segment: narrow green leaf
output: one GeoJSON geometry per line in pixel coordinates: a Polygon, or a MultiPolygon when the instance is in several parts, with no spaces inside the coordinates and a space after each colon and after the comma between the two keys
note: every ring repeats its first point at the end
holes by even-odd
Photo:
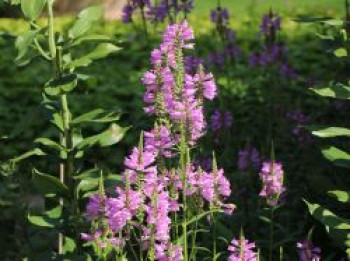
{"type": "Polygon", "coordinates": [[[99,5],[96,5],[88,7],[87,8],[83,10],[78,14],[78,18],[81,19],[87,20],[93,22],[99,21],[102,17],[103,13],[103,6],[99,5]]]}
{"type": "Polygon", "coordinates": [[[56,142],[51,140],[47,138],[38,138],[33,142],[41,144],[50,148],[57,150],[61,152],[62,151],[66,151],[64,152],[68,151],[61,145],[56,142]]]}
{"type": "Polygon", "coordinates": [[[344,191],[336,190],[334,191],[329,191],[328,194],[332,196],[333,197],[334,197],[339,201],[345,203],[346,203],[350,202],[350,192],[348,191],[344,191]]]}
{"type": "Polygon", "coordinates": [[[311,88],[313,89],[310,90],[321,96],[339,99],[350,99],[350,87],[340,83],[337,83],[337,84],[327,87],[315,89],[311,88]]]}
{"type": "Polygon", "coordinates": [[[106,123],[113,122],[119,120],[120,116],[117,112],[112,112],[114,111],[108,112],[107,112],[101,109],[96,109],[92,111],[91,111],[80,116],[72,120],[72,124],[76,124],[75,125],[83,123],[91,122],[98,123],[106,123]]]}
{"type": "Polygon", "coordinates": [[[335,137],[340,136],[350,136],[350,129],[345,128],[341,127],[329,127],[315,126],[311,126],[307,128],[312,132],[313,135],[323,138],[335,137]]]}
{"type": "Polygon", "coordinates": [[[94,60],[101,59],[106,57],[110,54],[117,51],[121,50],[121,48],[109,43],[102,43],[97,46],[94,50],[84,56],[74,60],[64,66],[67,68],[72,68],[85,67],[91,64],[94,60]]]}
{"type": "Polygon", "coordinates": [[[43,156],[47,154],[41,150],[42,149],[36,148],[23,154],[11,160],[11,162],[16,163],[28,158],[32,156],[43,156]]]}
{"type": "Polygon", "coordinates": [[[21,0],[21,8],[23,13],[29,20],[34,21],[38,19],[41,14],[46,3],[46,0],[21,0]]]}
{"type": "Polygon", "coordinates": [[[29,222],[37,226],[42,227],[55,228],[58,224],[58,222],[47,217],[43,216],[36,216],[28,215],[28,218],[29,222]]]}
{"type": "Polygon", "coordinates": [[[337,166],[343,167],[350,168],[350,155],[344,151],[332,146],[324,149],[322,151],[323,156],[337,166]]]}
{"type": "Polygon", "coordinates": [[[55,194],[60,196],[64,196],[68,197],[69,191],[66,185],[62,183],[59,179],[53,176],[39,172],[38,170],[34,169],[33,178],[33,182],[36,187],[41,193],[46,194],[55,194]]]}
{"type": "Polygon", "coordinates": [[[76,146],[78,150],[81,150],[92,147],[92,146],[97,145],[103,147],[110,146],[115,144],[119,142],[123,137],[129,128],[127,127],[125,128],[120,126],[116,124],[111,124],[109,128],[105,131],[99,134],[86,138],[85,138],[79,143],[76,146]]]}
{"type": "Polygon", "coordinates": [[[350,220],[348,220],[341,218],[337,216],[332,212],[328,210],[317,204],[313,204],[308,202],[304,200],[308,207],[310,214],[316,219],[325,225],[332,228],[342,230],[346,230],[350,229],[350,220]]]}

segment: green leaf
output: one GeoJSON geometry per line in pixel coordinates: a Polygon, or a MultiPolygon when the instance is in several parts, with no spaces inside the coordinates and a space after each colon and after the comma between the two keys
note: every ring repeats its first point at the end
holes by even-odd
{"type": "Polygon", "coordinates": [[[332,212],[328,210],[317,204],[312,204],[304,200],[308,207],[310,214],[316,219],[328,227],[340,230],[346,230],[350,229],[350,220],[348,220],[341,218],[337,216],[332,212]]]}
{"type": "Polygon", "coordinates": [[[102,43],[97,46],[93,51],[80,58],[74,60],[69,63],[67,63],[65,67],[68,68],[73,68],[84,67],[90,65],[94,60],[101,59],[106,57],[110,54],[114,52],[119,51],[121,48],[109,43],[102,43]]]}
{"type": "Polygon", "coordinates": [[[336,190],[334,191],[329,191],[328,194],[332,196],[333,197],[334,197],[339,201],[345,203],[350,202],[350,194],[349,190],[348,192],[344,191],[336,190]]]}
{"type": "Polygon", "coordinates": [[[350,87],[342,84],[341,83],[337,83],[337,84],[327,87],[315,89],[311,88],[313,89],[310,90],[321,96],[333,98],[342,99],[350,99],[350,87]]]}
{"type": "Polygon", "coordinates": [[[120,127],[119,125],[115,124],[111,124],[109,128],[105,131],[101,133],[84,139],[79,143],[76,146],[78,150],[82,150],[91,147],[95,145],[98,145],[102,147],[105,147],[113,145],[119,142],[123,137],[129,128],[120,127]]]}
{"type": "Polygon", "coordinates": [[[58,224],[57,220],[54,220],[44,216],[36,216],[28,215],[28,218],[29,222],[37,226],[42,227],[55,228],[58,224]]]}
{"type": "Polygon", "coordinates": [[[63,76],[59,79],[53,79],[46,83],[44,90],[47,95],[52,96],[57,96],[72,91],[77,85],[77,75],[75,74],[71,74],[63,76]]]}
{"type": "Polygon", "coordinates": [[[99,123],[106,123],[113,122],[119,120],[120,116],[117,112],[111,111],[113,112],[106,112],[105,110],[101,109],[96,109],[92,111],[91,111],[80,116],[72,120],[72,124],[78,125],[78,124],[90,122],[99,123]]]}
{"type": "Polygon", "coordinates": [[[41,193],[46,194],[55,194],[60,196],[64,196],[68,197],[69,191],[66,185],[62,183],[59,179],[53,176],[42,173],[35,169],[34,168],[33,178],[33,182],[36,187],[41,193]]]}
{"type": "Polygon", "coordinates": [[[45,214],[48,218],[53,219],[59,219],[62,215],[62,207],[63,206],[59,205],[58,206],[50,210],[45,212],[45,214]]]}
{"type": "Polygon", "coordinates": [[[78,18],[81,19],[87,20],[93,22],[99,21],[102,17],[103,13],[103,7],[100,5],[94,5],[96,6],[92,6],[88,7],[80,12],[78,15],[78,18]]]}
{"type": "Polygon", "coordinates": [[[334,53],[335,56],[340,58],[341,57],[346,57],[347,55],[347,50],[344,48],[339,48],[335,50],[334,53]]]}
{"type": "Polygon", "coordinates": [[[29,20],[34,21],[40,16],[46,3],[46,0],[21,0],[21,8],[23,13],[29,20]]]}
{"type": "Polygon", "coordinates": [[[57,150],[61,152],[62,151],[66,151],[64,152],[68,151],[61,145],[56,142],[51,140],[47,138],[38,138],[33,142],[41,144],[50,148],[57,150]]]}
{"type": "Polygon", "coordinates": [[[330,18],[328,17],[300,17],[292,20],[295,22],[300,23],[308,23],[325,22],[330,20],[330,18]]]}
{"type": "Polygon", "coordinates": [[[326,21],[323,22],[326,24],[333,26],[343,26],[344,22],[344,21],[336,19],[330,19],[326,21]]]}
{"type": "Polygon", "coordinates": [[[68,34],[71,39],[75,39],[83,35],[87,32],[88,32],[91,27],[93,23],[101,19],[103,13],[103,9],[102,6],[92,6],[85,9],[79,13],[78,18],[70,29],[68,34]]]}
{"type": "Polygon", "coordinates": [[[327,147],[327,148],[322,150],[322,153],[326,159],[327,159],[337,166],[343,167],[350,168],[350,155],[344,151],[332,146],[331,147],[327,147]]]}
{"type": "Polygon", "coordinates": [[[30,30],[29,30],[20,35],[16,38],[15,46],[17,50],[18,53],[16,59],[15,57],[15,61],[20,61],[28,52],[29,48],[33,42],[36,35],[38,31],[30,30]]]}
{"type": "Polygon", "coordinates": [[[11,160],[11,162],[16,163],[28,158],[32,156],[43,156],[47,154],[41,150],[42,149],[36,148],[23,154],[11,160]]]}
{"type": "Polygon", "coordinates": [[[311,126],[307,128],[312,132],[313,135],[323,138],[335,137],[342,136],[350,136],[350,129],[345,128],[341,127],[329,127],[315,126],[311,126]]]}
{"type": "Polygon", "coordinates": [[[115,43],[116,41],[112,39],[111,38],[111,37],[107,35],[91,34],[92,35],[88,35],[80,37],[75,40],[74,41],[70,46],[71,47],[79,45],[84,42],[104,42],[115,43]]]}
{"type": "Polygon", "coordinates": [[[65,254],[69,253],[73,253],[74,252],[76,248],[76,244],[74,240],[72,238],[68,237],[64,237],[63,253],[65,254]]]}

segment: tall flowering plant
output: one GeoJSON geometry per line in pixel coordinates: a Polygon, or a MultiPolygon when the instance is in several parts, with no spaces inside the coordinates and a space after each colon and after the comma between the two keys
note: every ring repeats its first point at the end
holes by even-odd
{"type": "Polygon", "coordinates": [[[98,254],[106,258],[111,249],[115,249],[120,258],[129,256],[128,249],[139,260],[188,260],[195,255],[195,248],[189,246],[189,238],[196,244],[196,223],[205,216],[221,211],[231,214],[235,206],[223,202],[231,193],[230,183],[224,175],[224,170],[217,167],[215,156],[211,171],[203,170],[191,161],[191,155],[199,140],[205,133],[207,127],[204,115],[205,100],[213,100],[216,95],[216,87],[213,75],[205,71],[201,64],[195,69],[187,70],[185,64],[187,50],[194,48],[194,33],[185,21],[167,26],[163,34],[163,40],[160,46],[151,53],[152,69],[144,74],[141,82],[147,87],[144,96],[145,112],[155,118],[154,128],[141,134],[139,146],[134,148],[124,163],[125,169],[123,177],[124,186],[116,188],[116,196],[108,197],[102,193],[92,196],[87,207],[87,216],[94,225],[90,234],[82,234],[84,239],[94,244],[98,254]],[[134,250],[135,241],[139,250],[134,250]]]}

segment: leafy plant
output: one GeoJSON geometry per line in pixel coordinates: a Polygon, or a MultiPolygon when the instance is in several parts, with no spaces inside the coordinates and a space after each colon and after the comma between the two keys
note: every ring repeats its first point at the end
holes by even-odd
{"type": "MultiPolygon", "coordinates": [[[[20,7],[29,25],[29,29],[17,37],[15,45],[18,52],[15,61],[19,66],[27,66],[34,60],[40,60],[51,67],[52,77],[46,83],[42,90],[42,102],[41,106],[45,108],[45,114],[48,118],[50,123],[48,134],[33,141],[35,148],[11,160],[13,166],[30,157],[42,157],[46,164],[42,166],[33,167],[32,176],[33,189],[40,193],[45,199],[47,207],[40,213],[31,213],[29,208],[28,218],[29,222],[38,227],[49,229],[57,233],[57,244],[56,251],[47,253],[53,256],[70,256],[70,258],[78,258],[78,250],[80,246],[80,231],[86,221],[81,213],[81,207],[85,196],[98,189],[98,181],[102,171],[86,162],[85,156],[87,152],[95,147],[105,147],[113,145],[120,141],[128,129],[117,124],[121,113],[117,110],[110,110],[96,109],[78,116],[70,110],[69,102],[71,93],[85,81],[92,77],[78,72],[81,68],[120,50],[116,41],[107,36],[92,33],[92,26],[102,18],[102,7],[98,6],[89,7],[81,11],[68,30],[61,32],[55,31],[55,19],[53,11],[54,0],[21,0],[20,7]],[[110,125],[100,133],[90,136],[84,135],[84,130],[90,125],[106,125],[110,125]],[[92,48],[90,52],[82,54],[75,51],[78,46],[89,44],[92,48]],[[47,25],[41,25],[38,20],[46,9],[47,25]]],[[[37,253],[30,253],[33,255],[38,257],[37,253]]],[[[108,180],[108,175],[103,176],[108,180]]]]}

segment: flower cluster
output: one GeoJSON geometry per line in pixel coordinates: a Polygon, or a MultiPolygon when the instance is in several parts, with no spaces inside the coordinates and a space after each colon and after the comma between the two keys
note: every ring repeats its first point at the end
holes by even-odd
{"type": "Polygon", "coordinates": [[[281,18],[277,15],[270,11],[269,13],[264,15],[260,27],[260,33],[264,38],[264,43],[261,51],[255,52],[251,54],[248,60],[248,64],[252,67],[260,66],[265,67],[270,67],[277,66],[277,69],[281,77],[284,77],[293,80],[297,79],[297,73],[288,60],[287,51],[285,45],[277,40],[277,34],[281,29],[281,18]]]}
{"type": "Polygon", "coordinates": [[[296,137],[299,143],[303,145],[308,144],[311,142],[312,137],[304,128],[310,121],[310,117],[301,111],[299,110],[295,110],[297,111],[291,111],[286,114],[287,119],[288,119],[292,122],[294,126],[292,130],[292,135],[296,137]]]}
{"type": "Polygon", "coordinates": [[[263,187],[259,195],[267,200],[267,205],[274,206],[278,204],[280,199],[281,194],[285,191],[285,187],[283,185],[283,177],[284,175],[282,165],[281,163],[273,161],[266,161],[268,162],[263,162],[261,171],[259,175],[261,180],[263,184],[263,187]]]}
{"type": "Polygon", "coordinates": [[[252,147],[254,148],[246,148],[242,150],[239,151],[238,156],[238,163],[237,163],[239,171],[244,171],[248,169],[249,166],[251,166],[255,169],[259,169],[260,168],[261,160],[259,152],[256,148],[252,147]]]}
{"type": "Polygon", "coordinates": [[[128,23],[132,22],[132,17],[135,11],[139,9],[143,12],[146,19],[152,22],[156,23],[163,22],[168,16],[171,21],[175,20],[174,16],[175,16],[180,12],[189,13],[193,9],[194,5],[193,0],[182,0],[184,1],[172,0],[173,1],[165,0],[154,1],[148,0],[129,0],[126,4],[123,9],[122,16],[122,20],[124,23],[128,23]]]}
{"type": "Polygon", "coordinates": [[[311,241],[306,239],[307,240],[303,240],[297,243],[298,252],[300,261],[320,261],[321,259],[321,252],[320,248],[314,246],[312,242],[311,241]]]}
{"type": "Polygon", "coordinates": [[[244,238],[244,236],[240,235],[242,236],[238,239],[232,239],[231,244],[228,248],[230,254],[227,260],[230,261],[257,261],[258,259],[257,254],[254,250],[255,246],[255,243],[251,242],[250,242],[244,238]]]}
{"type": "Polygon", "coordinates": [[[145,111],[150,114],[154,114],[167,119],[172,122],[174,128],[178,133],[183,127],[186,131],[188,140],[192,145],[204,134],[206,126],[203,111],[203,99],[213,100],[216,95],[216,85],[212,74],[204,72],[203,68],[199,65],[195,73],[191,73],[193,70],[185,70],[184,62],[190,58],[184,58],[183,49],[192,49],[194,45],[191,42],[194,38],[192,29],[188,27],[187,23],[184,20],[182,23],[170,25],[163,34],[163,41],[160,47],[152,52],[151,61],[154,67],[153,70],[146,72],[142,80],[146,87],[146,91],[144,95],[144,101],[146,105],[145,111]]]}
{"type": "Polygon", "coordinates": [[[207,60],[210,65],[217,66],[218,68],[222,68],[228,60],[227,59],[234,61],[241,53],[240,49],[236,43],[236,31],[232,30],[229,26],[229,21],[230,17],[229,12],[227,8],[222,8],[221,6],[217,6],[217,8],[212,10],[210,14],[210,19],[216,26],[216,32],[219,36],[223,44],[223,49],[210,53],[207,60]]]}
{"type": "MultiPolygon", "coordinates": [[[[186,199],[199,200],[201,208],[220,209],[231,215],[235,205],[223,203],[231,194],[230,183],[224,175],[224,170],[217,167],[215,159],[210,170],[204,170],[191,162],[189,154],[190,149],[204,133],[206,124],[204,119],[203,104],[204,99],[211,100],[216,97],[216,85],[212,74],[204,71],[204,66],[192,67],[190,71],[186,70],[184,50],[193,48],[194,44],[191,42],[194,38],[192,29],[184,21],[177,24],[169,25],[163,34],[163,40],[159,48],[154,50],[151,55],[152,70],[145,73],[141,81],[147,86],[144,98],[146,105],[145,111],[149,114],[157,117],[155,127],[141,135],[140,145],[134,148],[124,162],[125,169],[123,176],[124,188],[116,188],[116,197],[105,197],[101,199],[100,195],[93,195],[87,208],[87,214],[90,221],[99,223],[103,217],[106,229],[102,236],[108,235],[121,246],[129,242],[128,232],[132,229],[137,230],[141,236],[143,250],[147,251],[148,255],[162,261],[173,261],[182,260],[182,248],[172,242],[172,228],[178,225],[173,225],[171,217],[175,213],[180,212],[177,216],[182,217],[186,208],[186,199]],[[186,162],[177,167],[165,163],[170,159],[179,156],[182,161],[186,157],[186,162]],[[183,146],[188,146],[184,151],[183,146]]],[[[104,241],[107,246],[113,243],[104,241]]]]}

